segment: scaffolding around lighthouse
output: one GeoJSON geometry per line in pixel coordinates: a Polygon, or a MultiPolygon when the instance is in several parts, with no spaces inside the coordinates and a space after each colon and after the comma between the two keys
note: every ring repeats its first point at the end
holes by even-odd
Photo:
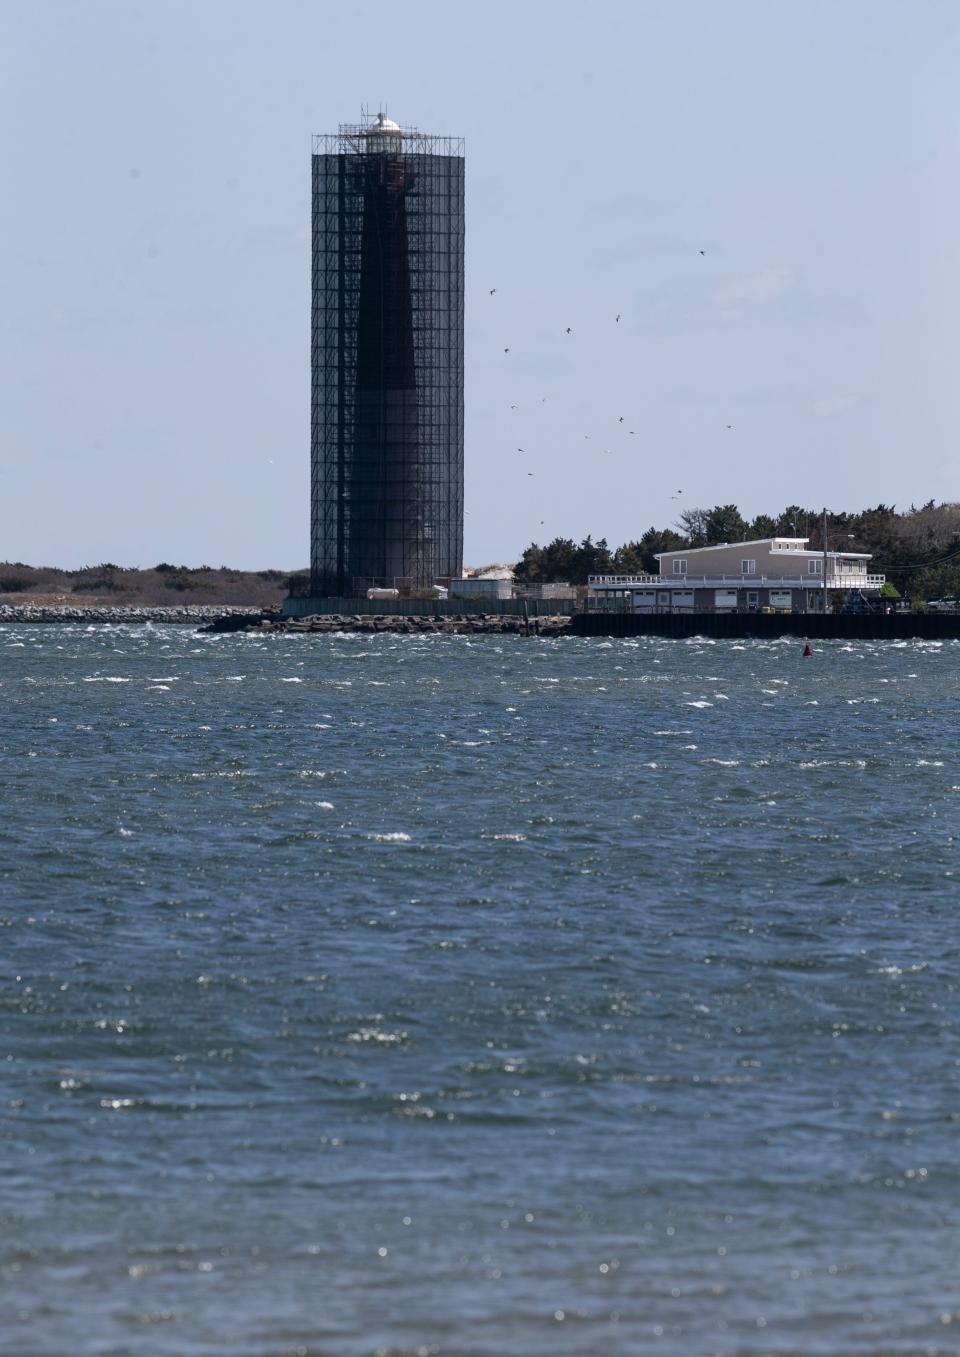
{"type": "Polygon", "coordinates": [[[374,585],[421,587],[462,572],[463,502],[464,157],[462,140],[404,129],[381,113],[313,140],[311,524],[311,593],[346,595],[374,585]]]}

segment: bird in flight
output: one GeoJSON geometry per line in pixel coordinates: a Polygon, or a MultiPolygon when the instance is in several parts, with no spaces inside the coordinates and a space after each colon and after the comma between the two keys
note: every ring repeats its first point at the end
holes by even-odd
{"type": "Polygon", "coordinates": [[[621,314],[618,313],[615,318],[615,320],[618,324],[621,318],[621,314]]]}
{"type": "Polygon", "coordinates": [[[489,295],[494,295],[496,291],[496,288],[491,288],[489,291],[489,295]]]}
{"type": "Polygon", "coordinates": [[[509,347],[505,347],[504,349],[504,353],[509,353],[510,351],[509,347]]]}
{"type": "Polygon", "coordinates": [[[518,452],[523,453],[525,450],[520,447],[518,447],[517,450],[518,452]]]}
{"type": "Polygon", "coordinates": [[[620,416],[622,417],[619,417],[619,422],[622,423],[624,422],[624,417],[620,416]]]}
{"type": "Polygon", "coordinates": [[[705,256],[705,252],[702,248],[699,252],[699,253],[701,256],[705,256]]]}
{"type": "Polygon", "coordinates": [[[567,327],[566,329],[566,333],[569,334],[573,331],[571,327],[567,327]]]}
{"type": "Polygon", "coordinates": [[[634,435],[635,433],[635,431],[631,430],[630,429],[629,434],[634,435]]]}
{"type": "Polygon", "coordinates": [[[511,410],[515,410],[518,409],[518,405],[513,403],[510,407],[511,410]]]}
{"type": "Polygon", "coordinates": [[[527,473],[528,477],[532,477],[534,473],[530,472],[527,473]]]}
{"type": "Polygon", "coordinates": [[[732,424],[727,424],[726,427],[728,430],[733,428],[732,424]]]}

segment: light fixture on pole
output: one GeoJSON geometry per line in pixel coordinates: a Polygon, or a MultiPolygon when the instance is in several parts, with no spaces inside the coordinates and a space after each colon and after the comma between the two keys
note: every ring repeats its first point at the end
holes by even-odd
{"type": "Polygon", "coordinates": [[[825,506],[822,512],[822,532],[823,562],[822,611],[825,616],[827,612],[827,602],[828,598],[827,591],[828,554],[827,547],[827,512],[825,506]]]}

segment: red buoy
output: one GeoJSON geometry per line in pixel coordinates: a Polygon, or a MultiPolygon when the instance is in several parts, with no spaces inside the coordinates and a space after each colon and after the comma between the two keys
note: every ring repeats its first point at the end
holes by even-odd
{"type": "Polygon", "coordinates": [[[803,652],[803,657],[813,657],[813,651],[811,646],[809,642],[805,646],[803,652]]]}

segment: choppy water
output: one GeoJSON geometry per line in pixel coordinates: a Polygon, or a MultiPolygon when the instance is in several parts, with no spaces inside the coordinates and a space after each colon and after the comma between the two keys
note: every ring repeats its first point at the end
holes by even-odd
{"type": "Polygon", "coordinates": [[[2,1349],[13,1354],[313,1355],[860,1354],[948,1354],[959,1348],[960,1066],[957,1036],[960,645],[835,644],[802,661],[798,642],[545,641],[483,637],[205,637],[180,629],[0,629],[0,1042],[2,1349]]]}

